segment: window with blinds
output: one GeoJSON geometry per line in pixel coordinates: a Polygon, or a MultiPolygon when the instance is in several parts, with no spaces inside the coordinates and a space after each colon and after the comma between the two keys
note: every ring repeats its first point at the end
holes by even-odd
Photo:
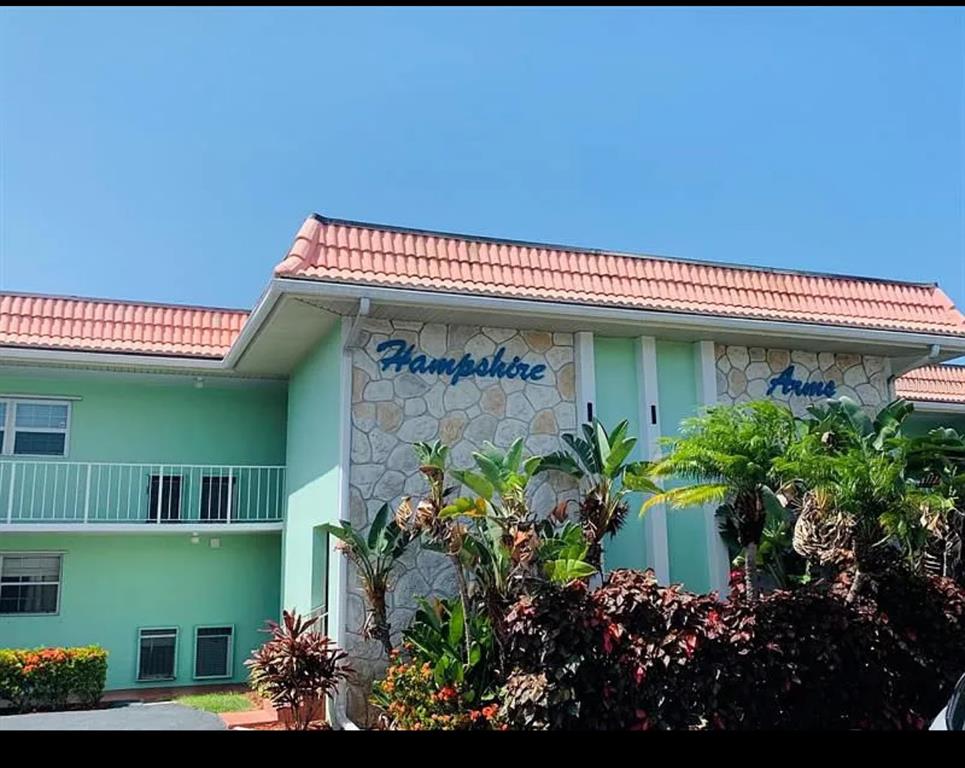
{"type": "Polygon", "coordinates": [[[57,614],[59,607],[62,558],[61,554],[0,552],[0,615],[57,614]]]}
{"type": "Polygon", "coordinates": [[[223,678],[232,676],[232,652],[233,626],[221,626],[219,627],[200,627],[196,628],[195,647],[195,678],[223,678]]]}
{"type": "Polygon", "coordinates": [[[71,407],[69,402],[48,400],[29,400],[5,397],[0,400],[0,451],[6,455],[51,456],[67,456],[67,449],[71,407]]]}

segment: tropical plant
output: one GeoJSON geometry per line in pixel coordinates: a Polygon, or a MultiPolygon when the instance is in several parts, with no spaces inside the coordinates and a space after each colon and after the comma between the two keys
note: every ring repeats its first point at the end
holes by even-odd
{"type": "MultiPolygon", "coordinates": [[[[810,563],[793,549],[794,517],[790,510],[779,504],[766,504],[766,518],[757,552],[757,570],[767,575],[773,587],[784,589],[809,582],[812,577],[810,563]]],[[[715,511],[718,531],[728,550],[732,565],[736,568],[745,568],[745,557],[734,522],[735,516],[729,504],[725,503],[715,511]]]]}
{"type": "MultiPolygon", "coordinates": [[[[529,582],[540,579],[564,583],[589,576],[596,570],[586,562],[587,546],[578,528],[563,526],[566,505],[560,505],[546,516],[536,515],[528,506],[527,489],[541,462],[541,457],[524,458],[522,439],[515,440],[505,452],[488,443],[473,455],[474,469],[448,469],[448,449],[439,443],[414,445],[429,486],[427,495],[414,508],[411,497],[404,498],[396,515],[398,523],[421,535],[424,547],[445,553],[454,567],[464,617],[474,614],[478,605],[487,617],[498,647],[501,643],[505,610],[529,582]],[[446,487],[446,473],[475,495],[450,498],[456,488],[446,487]]],[[[466,659],[472,655],[474,626],[470,621],[462,634],[466,659]]]]}
{"type": "Polygon", "coordinates": [[[402,652],[393,650],[385,676],[373,684],[372,702],[383,712],[380,722],[382,727],[392,730],[491,730],[502,727],[497,702],[471,705],[464,698],[459,688],[451,684],[438,686],[430,662],[420,662],[410,656],[411,647],[405,645],[402,652]]]}
{"type": "Polygon", "coordinates": [[[554,470],[568,474],[579,482],[581,495],[578,515],[583,532],[588,544],[587,561],[598,569],[602,569],[603,541],[606,536],[614,536],[625,522],[629,507],[626,497],[630,491],[660,492],[660,488],[647,478],[648,465],[643,462],[628,462],[629,456],[637,442],[636,438],[628,437],[628,420],[623,420],[609,433],[598,420],[582,425],[583,437],[568,433],[561,436],[569,450],[555,452],[542,458],[537,467],[538,472],[554,470]]]}
{"type": "Polygon", "coordinates": [[[413,538],[413,534],[400,526],[396,519],[390,519],[390,508],[384,503],[377,513],[366,535],[354,529],[346,520],[339,525],[327,524],[321,527],[340,540],[340,547],[358,569],[362,587],[368,603],[366,623],[362,630],[363,636],[380,641],[387,654],[392,649],[391,628],[388,620],[386,600],[391,573],[413,538]]]}
{"type": "Polygon", "coordinates": [[[475,705],[494,698],[496,685],[495,670],[496,663],[493,633],[487,617],[483,614],[475,612],[466,617],[460,600],[438,599],[431,602],[422,597],[417,597],[418,608],[409,626],[403,633],[404,641],[413,659],[420,663],[426,662],[430,664],[435,682],[439,689],[451,684],[457,688],[466,704],[475,705]],[[464,638],[468,632],[472,638],[467,657],[464,638]]]}
{"type": "Polygon", "coordinates": [[[912,483],[908,470],[910,440],[902,434],[902,424],[913,407],[901,399],[885,405],[873,419],[853,400],[843,397],[808,407],[809,418],[803,420],[804,431],[777,463],[781,472],[802,488],[794,540],[796,551],[821,563],[854,568],[852,586],[847,599],[853,602],[868,579],[902,556],[913,566],[924,547],[926,534],[921,522],[923,508],[942,502],[937,495],[912,483]]]}
{"type": "Polygon", "coordinates": [[[727,501],[726,509],[740,546],[744,550],[746,593],[749,600],[756,600],[758,550],[767,521],[769,507],[777,514],[784,514],[780,495],[781,479],[775,464],[795,438],[795,422],[789,408],[770,401],[756,401],[744,404],[713,406],[696,416],[682,420],[680,436],[662,439],[667,455],[649,468],[649,476],[657,478],[675,477],[690,480],[691,484],[663,491],[652,496],[644,502],[641,513],[658,504],[679,508],[727,501]]]}
{"type": "Polygon", "coordinates": [[[293,612],[284,611],[282,623],[267,622],[271,637],[244,662],[249,669],[252,687],[279,708],[288,708],[291,713],[291,722],[297,730],[307,730],[317,710],[318,704],[335,692],[339,684],[350,676],[352,671],[345,661],[347,654],[336,647],[328,637],[317,632],[313,628],[318,618],[305,619],[293,612]]]}
{"type": "Polygon", "coordinates": [[[929,490],[939,499],[923,510],[922,523],[929,536],[922,558],[922,569],[929,573],[959,579],[962,560],[962,547],[965,536],[965,439],[954,429],[936,428],[923,436],[912,438],[908,451],[909,473],[919,486],[929,490]]]}
{"type": "Polygon", "coordinates": [[[845,601],[846,575],[837,583],[825,579],[793,590],[772,590],[755,601],[689,593],[679,585],[661,586],[651,572],[615,570],[599,589],[541,590],[522,596],[508,613],[508,673],[502,710],[510,728],[600,730],[657,729],[922,729],[942,706],[962,671],[965,648],[965,590],[946,579],[924,578],[900,566],[884,575],[876,592],[850,605],[845,601]]]}

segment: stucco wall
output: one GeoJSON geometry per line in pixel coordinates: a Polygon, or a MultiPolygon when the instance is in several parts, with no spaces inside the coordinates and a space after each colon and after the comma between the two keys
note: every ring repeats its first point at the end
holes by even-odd
{"type": "Polygon", "coordinates": [[[102,378],[70,376],[51,378],[22,375],[14,367],[0,371],[0,394],[36,394],[78,397],[72,404],[68,456],[69,461],[134,462],[192,464],[285,465],[286,388],[283,383],[258,387],[220,386],[209,380],[200,390],[190,381],[175,379],[167,383],[106,375],[102,378]]]}
{"type": "Polygon", "coordinates": [[[107,689],[244,682],[248,675],[243,663],[266,638],[262,631],[266,619],[277,619],[279,608],[280,537],[277,533],[200,536],[199,543],[191,543],[189,528],[181,534],[147,535],[59,534],[0,534],[0,549],[11,551],[43,551],[64,553],[59,611],[56,615],[0,616],[0,648],[99,644],[108,651],[107,689]],[[176,680],[157,683],[138,683],[137,678],[138,629],[178,627],[176,680]],[[201,681],[194,680],[194,634],[196,626],[232,625],[234,629],[232,679],[201,681]],[[210,546],[211,538],[219,539],[217,549],[210,546]]]}
{"type": "MultiPolygon", "coordinates": [[[[319,530],[320,524],[337,522],[340,516],[339,503],[340,452],[339,436],[341,337],[337,323],[316,348],[303,360],[292,374],[289,385],[287,429],[287,466],[286,475],[288,498],[282,544],[282,602],[285,609],[305,612],[322,607],[326,600],[325,585],[328,565],[326,538],[319,530]]],[[[334,614],[335,606],[327,606],[334,614]]]]}
{"type": "MultiPolygon", "coordinates": [[[[549,452],[560,448],[559,433],[576,428],[573,335],[504,329],[368,320],[363,327],[357,348],[353,350],[350,514],[353,525],[367,527],[383,502],[395,507],[405,494],[417,498],[426,490],[411,445],[417,441],[439,440],[451,447],[452,467],[472,467],[472,453],[489,440],[503,449],[522,436],[529,455],[549,452]],[[451,386],[449,375],[380,369],[378,343],[395,338],[403,339],[428,356],[459,358],[468,352],[477,360],[505,346],[507,362],[516,356],[531,365],[542,364],[547,367],[540,381],[470,376],[451,386]]],[[[438,554],[413,548],[406,556],[390,598],[390,619],[396,639],[414,613],[413,595],[456,594],[450,565],[438,554]]],[[[356,575],[350,569],[347,620],[347,644],[360,679],[349,698],[349,714],[364,719],[370,680],[384,665],[378,643],[363,640],[359,632],[364,622],[364,603],[356,575]]],[[[548,511],[571,490],[563,477],[554,473],[536,478],[530,496],[534,509],[548,511]]]]}
{"type": "Polygon", "coordinates": [[[819,353],[775,348],[751,347],[717,344],[715,348],[716,358],[718,400],[723,403],[745,402],[766,397],[788,404],[796,415],[803,415],[808,405],[824,398],[817,396],[804,396],[791,393],[784,394],[780,386],[770,395],[766,395],[771,380],[779,375],[789,366],[794,366],[794,378],[804,382],[835,381],[835,396],[846,395],[871,410],[877,408],[891,400],[885,359],[877,356],[823,352],[819,353]]]}

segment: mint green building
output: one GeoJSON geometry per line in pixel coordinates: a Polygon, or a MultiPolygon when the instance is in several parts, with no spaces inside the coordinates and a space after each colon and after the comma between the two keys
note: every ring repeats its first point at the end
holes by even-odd
{"type": "MultiPolygon", "coordinates": [[[[377,645],[363,637],[365,610],[356,576],[319,526],[342,519],[366,526],[379,506],[423,491],[411,443],[442,439],[459,467],[486,441],[505,447],[520,436],[532,454],[558,449],[561,435],[594,416],[610,424],[629,418],[641,459],[659,454],[658,437],[675,433],[681,419],[708,405],[772,396],[799,412],[819,398],[844,393],[872,409],[892,399],[903,373],[965,355],[965,320],[937,286],[720,265],[405,229],[312,216],[304,223],[253,312],[20,294],[0,294],[0,647],[100,644],[109,650],[108,689],[209,685],[245,681],[244,661],[261,640],[260,628],[286,608],[319,616],[329,634],[350,651],[361,682],[338,701],[332,716],[364,718],[367,681],[382,665],[377,645]]],[[[660,578],[698,590],[727,589],[728,562],[709,509],[657,511],[632,519],[606,549],[606,567],[652,567],[660,578]]],[[[449,570],[430,552],[412,552],[404,564],[390,605],[392,625],[401,629],[413,611],[412,595],[451,590],[449,570]]],[[[531,492],[534,508],[546,510],[575,495],[566,478],[546,475],[531,492]]]]}

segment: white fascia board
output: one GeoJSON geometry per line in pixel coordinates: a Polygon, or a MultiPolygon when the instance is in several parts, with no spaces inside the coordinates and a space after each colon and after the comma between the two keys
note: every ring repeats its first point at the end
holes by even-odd
{"type": "Polygon", "coordinates": [[[225,358],[221,362],[225,368],[232,369],[239,361],[249,345],[256,337],[264,324],[270,316],[284,290],[274,279],[262,295],[254,310],[247,319],[225,358]]]}
{"type": "Polygon", "coordinates": [[[372,301],[389,305],[426,306],[465,309],[487,310],[512,316],[523,314],[551,319],[594,320],[622,323],[637,329],[641,326],[708,333],[714,331],[738,332],[761,337],[773,336],[786,346],[788,338],[851,343],[863,342],[906,347],[910,349],[927,348],[937,344],[949,358],[965,353],[965,337],[814,324],[649,310],[527,299],[514,299],[386,287],[289,278],[275,278],[274,283],[283,293],[356,299],[367,297],[372,301]]]}
{"type": "Polygon", "coordinates": [[[153,355],[133,353],[115,353],[6,347],[0,349],[0,363],[6,361],[89,365],[93,364],[115,367],[121,367],[177,370],[184,372],[217,372],[226,370],[222,359],[199,359],[183,357],[153,355]]]}
{"type": "Polygon", "coordinates": [[[919,413],[927,413],[931,414],[936,413],[940,414],[942,413],[959,415],[960,414],[965,414],[965,403],[955,403],[911,400],[914,407],[914,412],[919,413]]]}

